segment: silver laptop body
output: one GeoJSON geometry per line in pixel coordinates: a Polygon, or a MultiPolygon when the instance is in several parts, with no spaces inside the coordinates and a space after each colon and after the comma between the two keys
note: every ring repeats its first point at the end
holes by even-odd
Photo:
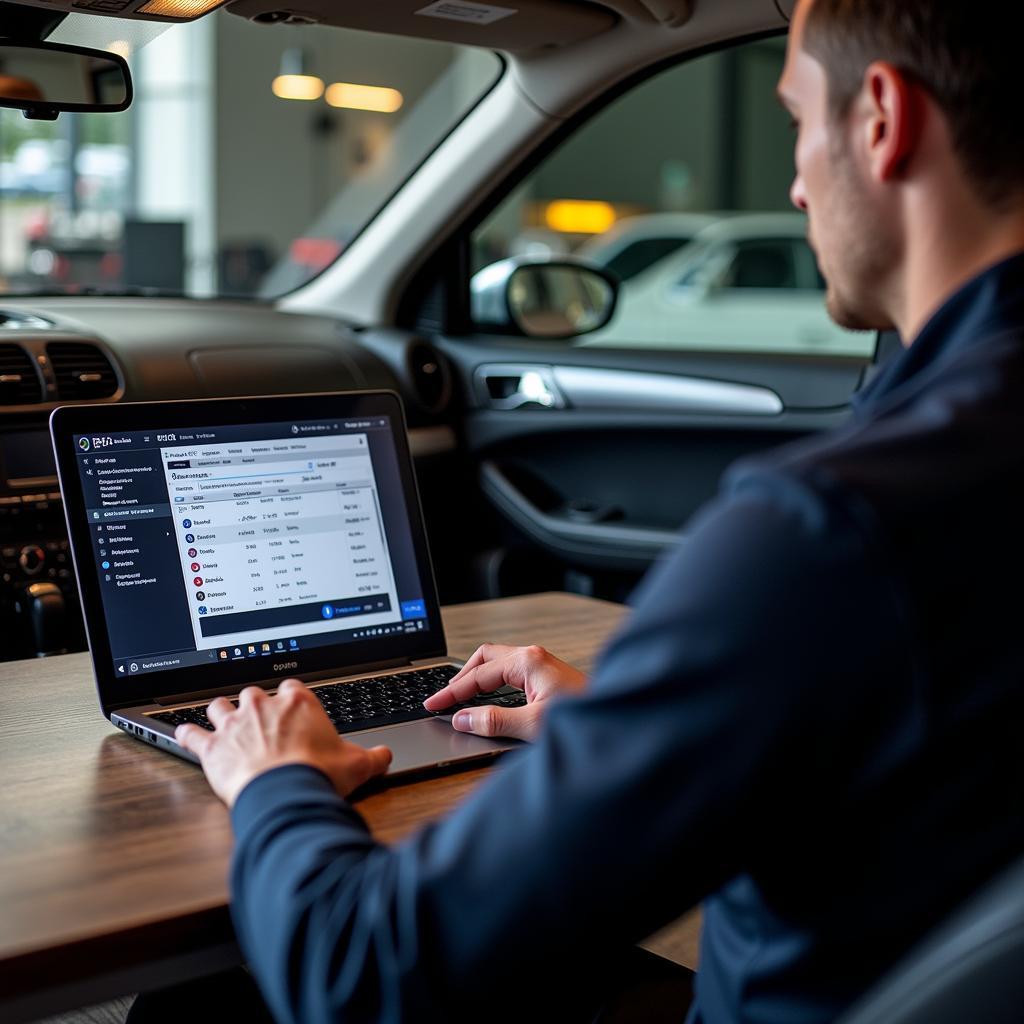
{"type": "MultiPolygon", "coordinates": [[[[421,699],[443,685],[463,663],[448,656],[400,398],[392,392],[347,392],[316,395],[63,407],[51,415],[51,432],[101,708],[113,724],[143,742],[194,761],[173,739],[177,723],[204,719],[206,705],[218,695],[234,699],[245,686],[257,685],[272,693],[283,679],[296,676],[314,689],[345,739],[366,747],[386,744],[394,754],[386,781],[488,759],[521,744],[455,732],[450,715],[426,715],[421,699]]],[[[473,703],[519,704],[523,694],[506,688],[473,703]]]]}

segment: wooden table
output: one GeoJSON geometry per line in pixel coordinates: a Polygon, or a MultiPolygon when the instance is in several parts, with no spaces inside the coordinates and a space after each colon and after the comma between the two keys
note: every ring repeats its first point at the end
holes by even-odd
{"type": "MultiPolygon", "coordinates": [[[[196,767],[116,733],[99,713],[88,654],[0,665],[0,1020],[10,1024],[202,974],[240,962],[227,910],[227,871],[232,840],[228,816],[196,767]]],[[[546,594],[450,607],[442,612],[451,652],[465,657],[481,642],[538,643],[586,670],[624,612],[622,606],[568,594],[546,594]]],[[[368,797],[358,804],[378,839],[391,842],[456,804],[493,768],[477,769],[395,787],[368,797]]],[[[699,919],[692,914],[644,945],[694,967],[699,919]]]]}

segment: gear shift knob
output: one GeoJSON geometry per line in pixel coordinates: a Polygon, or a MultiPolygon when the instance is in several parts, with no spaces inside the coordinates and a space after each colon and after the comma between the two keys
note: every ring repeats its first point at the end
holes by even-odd
{"type": "Polygon", "coordinates": [[[64,596],[59,587],[51,582],[35,582],[25,588],[21,596],[22,609],[28,620],[32,635],[32,645],[38,657],[67,653],[67,631],[66,609],[64,596]]]}

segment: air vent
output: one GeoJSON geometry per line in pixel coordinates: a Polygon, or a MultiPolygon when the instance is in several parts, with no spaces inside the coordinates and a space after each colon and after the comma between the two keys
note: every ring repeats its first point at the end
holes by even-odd
{"type": "Polygon", "coordinates": [[[18,344],[1,344],[0,349],[0,405],[19,405],[39,403],[43,397],[42,383],[31,355],[18,344]]]}
{"type": "Polygon", "coordinates": [[[112,396],[118,389],[117,375],[107,356],[97,347],[88,343],[60,342],[47,345],[47,353],[56,379],[58,398],[63,401],[92,400],[112,396]]]}
{"type": "Polygon", "coordinates": [[[429,413],[439,413],[447,404],[450,393],[450,376],[442,355],[426,343],[418,343],[411,348],[408,355],[408,364],[414,392],[422,408],[429,413]]]}

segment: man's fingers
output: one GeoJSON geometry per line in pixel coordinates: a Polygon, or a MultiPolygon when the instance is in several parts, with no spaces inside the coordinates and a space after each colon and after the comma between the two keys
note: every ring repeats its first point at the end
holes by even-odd
{"type": "Polygon", "coordinates": [[[204,756],[213,738],[213,734],[197,725],[191,724],[177,726],[174,736],[177,743],[186,750],[197,755],[201,760],[204,756]]]}
{"type": "Polygon", "coordinates": [[[268,694],[261,687],[255,686],[247,686],[239,693],[239,707],[247,707],[257,704],[268,698],[268,694]]]}
{"type": "Polygon", "coordinates": [[[227,718],[231,715],[235,713],[235,708],[226,698],[220,697],[210,703],[207,708],[207,716],[210,722],[217,728],[221,728],[227,718]]]}
{"type": "Polygon", "coordinates": [[[450,683],[426,699],[423,703],[425,709],[432,712],[442,710],[459,702],[453,691],[451,683],[450,683]]]}
{"type": "Polygon", "coordinates": [[[470,670],[485,662],[505,657],[515,649],[511,646],[486,643],[478,647],[459,671],[449,680],[449,684],[460,679],[470,670]]]}
{"type": "Polygon", "coordinates": [[[282,682],[277,690],[277,697],[296,707],[309,703],[315,704],[319,708],[321,703],[312,690],[299,680],[292,678],[282,682]]]}
{"type": "Polygon", "coordinates": [[[512,646],[487,643],[477,648],[464,665],[451,679],[446,686],[424,701],[424,706],[428,711],[436,712],[469,699],[481,692],[490,692],[504,684],[504,680],[488,687],[485,681],[492,681],[497,677],[487,670],[482,677],[478,673],[484,666],[504,663],[517,649],[512,646]]]}
{"type": "Polygon", "coordinates": [[[507,737],[533,741],[538,731],[542,706],[537,703],[518,708],[505,708],[489,705],[459,711],[453,718],[453,727],[458,731],[489,737],[507,737]]]}
{"type": "Polygon", "coordinates": [[[369,773],[367,778],[371,778],[384,773],[390,764],[393,757],[392,752],[387,746],[375,746],[367,750],[369,761],[369,773]]]}
{"type": "Polygon", "coordinates": [[[288,678],[282,682],[278,688],[278,693],[299,692],[310,692],[303,682],[295,678],[288,678]]]}
{"type": "Polygon", "coordinates": [[[475,667],[483,661],[483,652],[485,645],[480,645],[472,654],[463,665],[456,673],[449,682],[460,679],[466,672],[475,667]]]}
{"type": "Polygon", "coordinates": [[[459,679],[453,679],[442,689],[424,701],[424,707],[430,711],[438,711],[450,706],[470,699],[480,693],[488,693],[498,689],[506,683],[505,673],[506,667],[509,663],[508,659],[501,659],[482,663],[467,672],[459,679]]]}
{"type": "Polygon", "coordinates": [[[339,791],[346,796],[369,780],[384,773],[392,761],[392,751],[385,746],[376,746],[368,749],[358,751],[359,755],[354,761],[349,760],[346,768],[337,781],[339,791]]]}

